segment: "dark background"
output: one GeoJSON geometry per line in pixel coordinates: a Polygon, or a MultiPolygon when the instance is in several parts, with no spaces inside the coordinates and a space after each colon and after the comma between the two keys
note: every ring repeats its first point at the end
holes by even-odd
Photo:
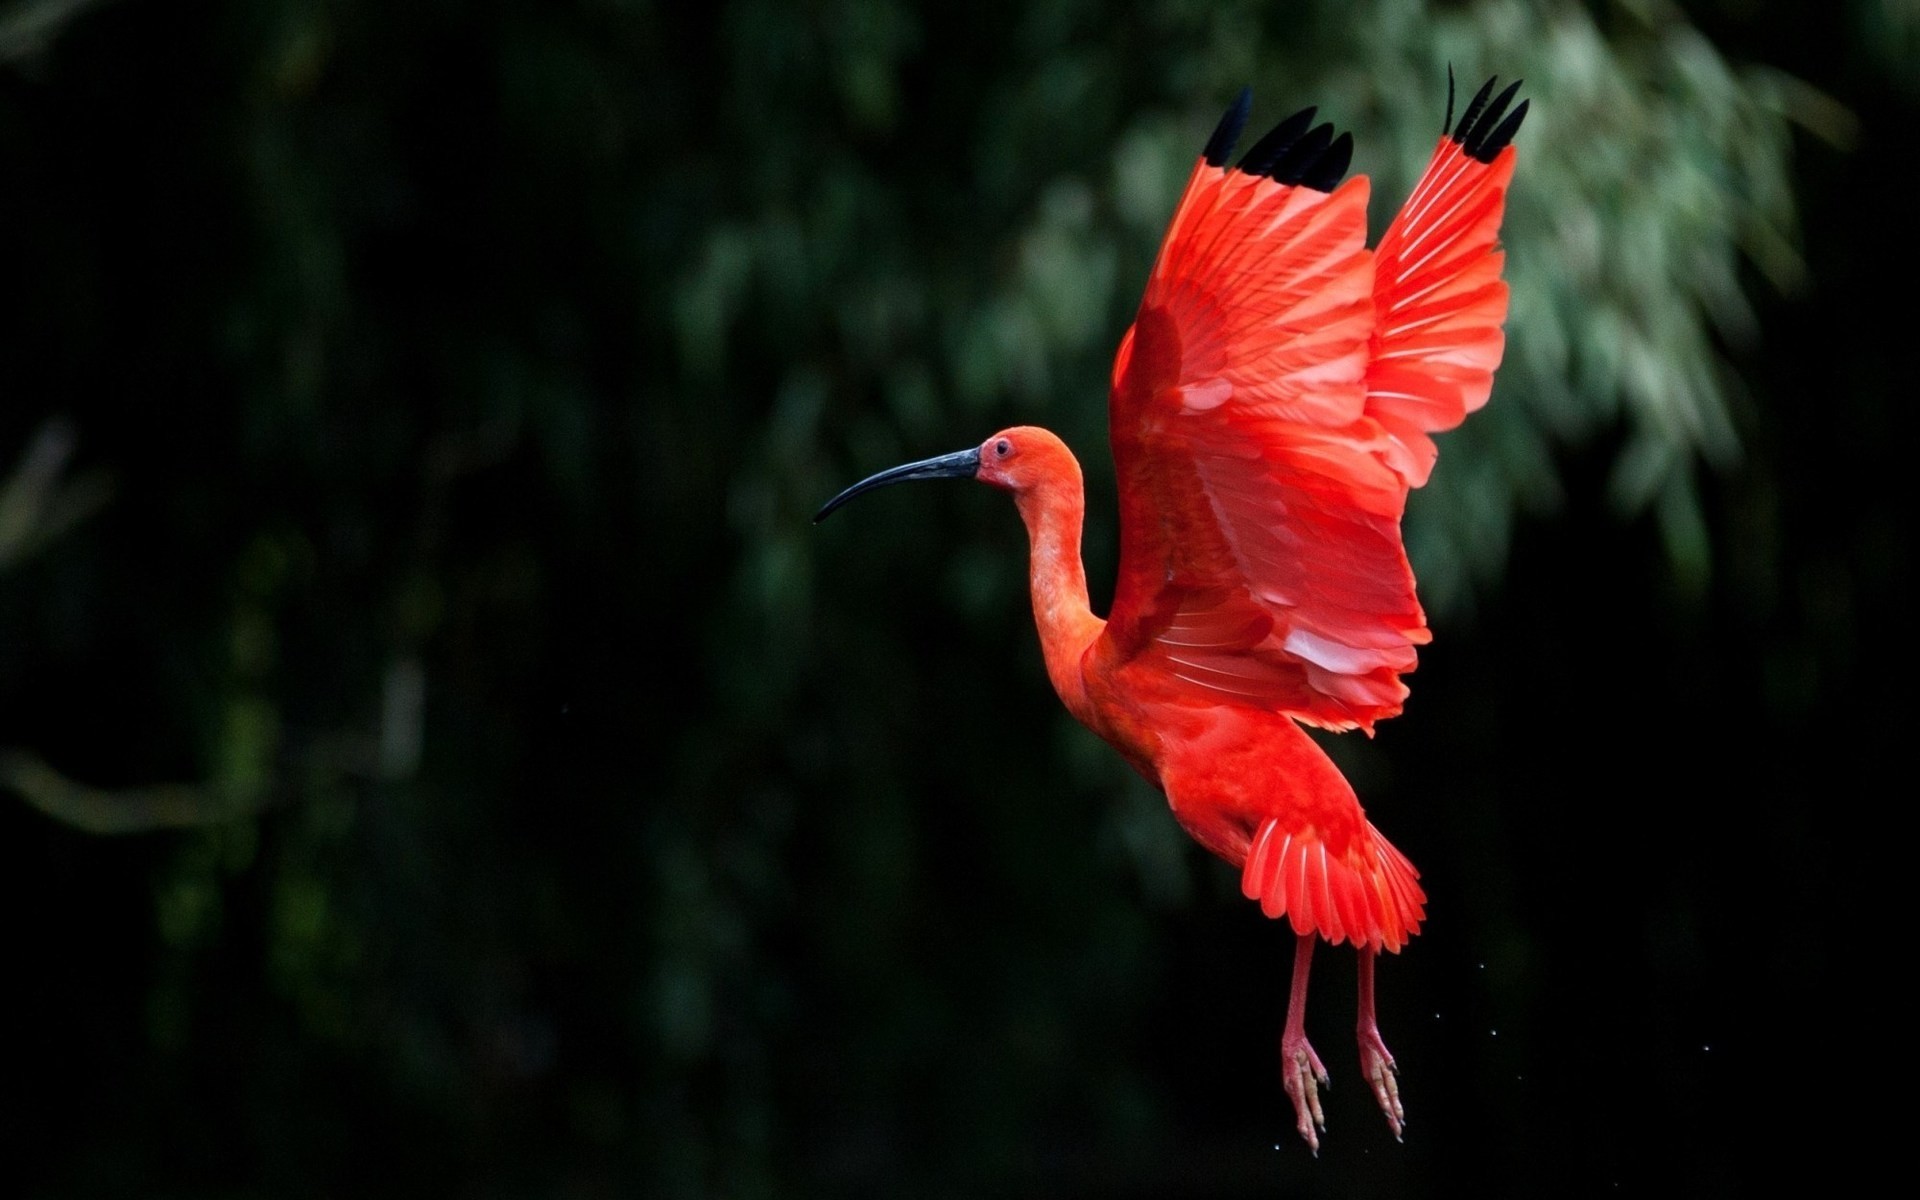
{"type": "Polygon", "coordinates": [[[1907,515],[1920,21],[1896,5],[1610,4],[1344,5],[814,2],[489,4],[13,2],[0,9],[0,869],[9,1049],[0,1132],[7,1192],[32,1196],[1744,1195],[1805,1173],[1836,1189],[1866,1170],[1900,1111],[1902,994],[1877,956],[1897,935],[1913,524],[1907,515]],[[1088,464],[1096,608],[1113,570],[1104,376],[1181,178],[1221,106],[1251,78],[1259,125],[1309,102],[1354,131],[1381,224],[1433,143],[1449,61],[1464,81],[1524,74],[1533,100],[1506,236],[1516,293],[1507,360],[1488,410],[1453,436],[1408,525],[1436,629],[1405,717],[1334,747],[1379,826],[1423,868],[1428,931],[1381,970],[1381,1024],[1402,1065],[1408,1140],[1387,1134],[1354,1065],[1352,953],[1322,948],[1307,1025],[1335,1078],[1319,1161],[1295,1140],[1276,1065],[1291,942],[1047,690],[1024,601],[1024,544],[1004,498],[957,485],[889,491],[814,529],[812,508],[857,477],[1031,421],[1060,429],[1088,464]]]}

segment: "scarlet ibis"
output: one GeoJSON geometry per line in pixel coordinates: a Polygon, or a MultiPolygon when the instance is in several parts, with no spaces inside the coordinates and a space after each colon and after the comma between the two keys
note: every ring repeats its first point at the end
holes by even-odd
{"type": "Polygon", "coordinates": [[[908,480],[970,477],[1010,492],[1030,535],[1030,596],[1050,681],[1069,711],[1165,793],[1177,822],[1200,844],[1241,871],[1243,892],[1270,918],[1287,917],[1297,938],[1280,1058],[1299,1133],[1318,1154],[1327,1073],[1304,1033],[1306,994],[1316,936],[1358,949],[1358,1044],[1362,1071],[1396,1138],[1405,1128],[1395,1062],[1376,1025],[1373,982],[1377,952],[1400,950],[1426,916],[1418,871],[1367,819],[1351,785],[1301,726],[1364,731],[1401,711],[1418,646],[1431,640],[1399,529],[1408,490],[1426,483],[1437,453],[1431,434],[1453,428],[1486,402],[1503,349],[1508,296],[1497,237],[1516,154],[1511,143],[1530,105],[1489,79],[1454,125],[1451,72],[1446,117],[1428,168],[1374,250],[1365,248],[1367,178],[1346,180],[1353,142],[1305,109],[1281,122],[1231,168],[1227,161],[1250,112],[1250,88],[1226,112],[1195,165],[1112,369],[1108,416],[1120,504],[1120,570],[1108,618],[1092,613],[1080,550],[1085,503],[1080,465],[1058,436],[1035,426],[1008,427],[970,449],[881,471],[834,496],[814,519],[875,488],[908,480]]]}

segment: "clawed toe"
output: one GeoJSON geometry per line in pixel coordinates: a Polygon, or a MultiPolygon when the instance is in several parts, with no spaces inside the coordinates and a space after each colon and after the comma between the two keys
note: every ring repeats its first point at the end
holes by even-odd
{"type": "Polygon", "coordinates": [[[1406,1119],[1398,1088],[1396,1063],[1380,1036],[1376,1028],[1362,1027],[1359,1033],[1360,1058],[1363,1076],[1368,1082],[1375,1098],[1396,1138],[1403,1138],[1406,1119]]]}
{"type": "Polygon", "coordinates": [[[1282,1050],[1283,1086],[1295,1110],[1298,1132],[1317,1156],[1319,1148],[1318,1132],[1325,1130],[1326,1124],[1319,1093],[1321,1087],[1330,1087],[1330,1079],[1324,1066],[1310,1045],[1302,1038],[1293,1044],[1283,1039],[1282,1050]]]}

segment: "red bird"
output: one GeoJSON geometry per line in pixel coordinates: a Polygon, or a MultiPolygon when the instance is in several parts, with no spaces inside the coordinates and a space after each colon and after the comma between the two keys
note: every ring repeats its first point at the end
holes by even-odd
{"type": "Polygon", "coordinates": [[[1006,428],[975,448],[886,470],[845,490],[820,509],[816,522],[861,492],[911,479],[974,478],[1010,492],[1030,534],[1030,595],[1050,681],[1069,710],[1166,794],[1176,820],[1203,846],[1241,871],[1243,892],[1298,935],[1281,1062],[1299,1133],[1317,1153],[1326,1071],[1303,1031],[1314,937],[1357,947],[1361,1068],[1396,1137],[1405,1124],[1394,1060],[1377,1029],[1372,976],[1379,950],[1399,951],[1425,918],[1418,871],[1367,819],[1350,784],[1301,726],[1364,731],[1401,711],[1418,646],[1431,640],[1399,530],[1408,490],[1426,482],[1437,455],[1431,434],[1453,428],[1486,402],[1503,349],[1508,296],[1497,239],[1526,101],[1508,111],[1518,83],[1493,98],[1489,79],[1454,127],[1451,77],[1444,133],[1422,178],[1373,252],[1365,248],[1367,179],[1341,182],[1353,143],[1305,110],[1280,123],[1231,168],[1227,161],[1251,108],[1247,89],[1222,119],[1193,171],[1112,371],[1109,428],[1121,509],[1119,577],[1107,620],[1091,612],[1080,547],[1085,500],[1079,463],[1056,435],[1037,427],[1006,428]]]}

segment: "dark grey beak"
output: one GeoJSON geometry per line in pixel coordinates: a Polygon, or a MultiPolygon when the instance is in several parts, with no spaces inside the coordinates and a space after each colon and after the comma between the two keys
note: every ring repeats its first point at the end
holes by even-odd
{"type": "Polygon", "coordinates": [[[861,494],[891,484],[914,480],[952,478],[974,478],[979,471],[980,457],[978,447],[895,467],[879,473],[849,487],[825,503],[813,518],[815,523],[822,521],[835,510],[861,494]]]}

